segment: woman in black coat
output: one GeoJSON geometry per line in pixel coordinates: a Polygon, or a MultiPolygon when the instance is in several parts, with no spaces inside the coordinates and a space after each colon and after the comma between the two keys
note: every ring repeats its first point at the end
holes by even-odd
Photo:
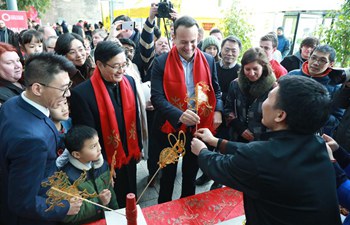
{"type": "Polygon", "coordinates": [[[225,109],[225,115],[227,124],[231,127],[232,137],[231,135],[232,140],[242,142],[248,142],[254,140],[258,140],[262,132],[266,131],[265,126],[261,124],[262,113],[261,104],[266,99],[269,92],[275,85],[276,78],[272,70],[268,59],[262,48],[251,48],[244,53],[241,62],[242,66],[237,79],[231,82],[226,100],[225,109]]]}

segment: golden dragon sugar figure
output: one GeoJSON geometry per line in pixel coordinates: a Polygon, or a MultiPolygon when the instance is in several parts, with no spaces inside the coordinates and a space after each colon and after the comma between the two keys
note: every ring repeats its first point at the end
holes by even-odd
{"type": "Polygon", "coordinates": [[[137,204],[150,184],[161,169],[165,167],[169,164],[173,164],[179,160],[179,157],[183,157],[185,155],[186,151],[185,149],[186,137],[185,133],[183,131],[179,131],[178,136],[177,138],[173,133],[169,133],[168,136],[168,140],[171,147],[164,148],[161,152],[160,154],[158,163],[159,167],[158,169],[148,183],[145,188],[142,192],[137,200],[136,204],[137,204]],[[172,139],[175,140],[175,141],[173,145],[172,139]]]}
{"type": "Polygon", "coordinates": [[[65,200],[69,201],[73,197],[77,197],[83,199],[98,197],[97,193],[89,193],[85,190],[81,191],[78,188],[79,185],[84,182],[87,176],[86,170],[83,172],[80,177],[71,184],[66,173],[62,171],[58,171],[60,172],[55,172],[52,176],[47,179],[49,180],[40,184],[44,187],[51,187],[46,193],[48,197],[45,202],[51,206],[44,211],[51,211],[55,206],[64,207],[62,201],[65,200]]]}

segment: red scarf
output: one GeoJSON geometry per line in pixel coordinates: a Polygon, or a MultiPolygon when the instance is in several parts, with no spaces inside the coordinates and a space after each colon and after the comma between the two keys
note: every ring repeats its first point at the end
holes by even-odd
{"type": "MultiPolygon", "coordinates": [[[[187,89],[186,85],[184,72],[182,64],[176,47],[173,47],[169,53],[165,66],[164,72],[163,85],[165,95],[167,100],[173,105],[183,111],[187,109],[188,104],[185,100],[187,97],[187,89]]],[[[213,120],[216,103],[215,93],[212,85],[210,68],[206,59],[203,53],[197,48],[194,53],[193,76],[195,86],[200,82],[208,86],[210,89],[202,91],[208,96],[208,102],[211,107],[209,107],[203,103],[198,106],[198,110],[197,114],[201,117],[200,118],[201,123],[196,127],[201,128],[208,128],[213,131],[213,120]]],[[[185,131],[187,126],[183,124],[177,131],[167,120],[160,130],[165,133],[170,133],[181,130],[185,131]]]]}
{"type": "Polygon", "coordinates": [[[317,76],[310,75],[308,67],[308,61],[307,61],[303,63],[302,68],[302,72],[309,76],[314,77],[323,77],[328,75],[332,70],[331,68],[327,68],[327,70],[325,70],[322,74],[318,74],[317,76]]]}
{"type": "Polygon", "coordinates": [[[119,129],[118,128],[118,122],[116,118],[116,114],[110,97],[106,87],[102,79],[99,69],[95,68],[91,81],[95,95],[99,113],[104,144],[106,154],[108,163],[111,165],[114,152],[117,151],[116,160],[116,168],[119,168],[123,165],[127,164],[132,158],[139,159],[140,155],[136,125],[136,108],[135,95],[131,86],[127,78],[125,77],[119,82],[121,95],[123,113],[127,138],[127,146],[129,154],[126,156],[121,142],[119,129]]]}

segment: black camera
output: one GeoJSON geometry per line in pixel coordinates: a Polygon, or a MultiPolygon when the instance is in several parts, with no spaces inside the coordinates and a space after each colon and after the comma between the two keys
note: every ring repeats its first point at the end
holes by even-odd
{"type": "Polygon", "coordinates": [[[166,0],[164,0],[158,3],[158,11],[156,16],[159,18],[167,18],[171,19],[170,13],[173,12],[173,10],[172,12],[173,6],[172,4],[169,0],[169,2],[166,0]]]}

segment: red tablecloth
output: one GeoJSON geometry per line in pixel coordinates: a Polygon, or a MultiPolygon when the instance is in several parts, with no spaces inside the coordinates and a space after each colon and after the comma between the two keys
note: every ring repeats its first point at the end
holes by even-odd
{"type": "MultiPolygon", "coordinates": [[[[237,217],[244,214],[243,201],[242,193],[229,188],[225,187],[222,188],[180,199],[169,202],[148,207],[142,209],[147,224],[152,225],[162,225],[166,224],[175,225],[211,225],[237,217]]],[[[105,219],[85,225],[106,225],[105,219]]]]}
{"type": "Polygon", "coordinates": [[[173,224],[190,225],[209,225],[228,220],[240,216],[244,214],[242,193],[226,187],[224,188],[218,189],[211,191],[184,198],[161,204],[148,207],[141,209],[148,224],[155,225],[173,224]]]}

